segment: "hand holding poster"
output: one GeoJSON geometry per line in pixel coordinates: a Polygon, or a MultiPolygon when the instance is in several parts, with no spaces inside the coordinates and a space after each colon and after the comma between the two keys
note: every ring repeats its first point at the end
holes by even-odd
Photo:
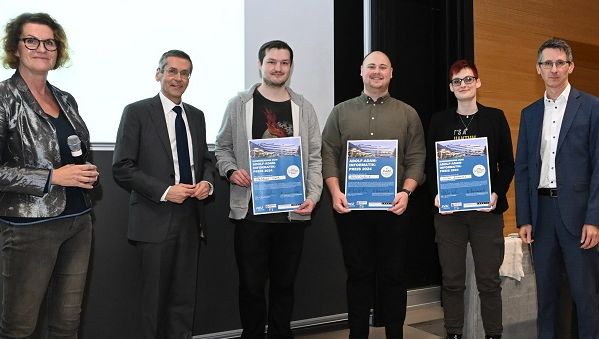
{"type": "Polygon", "coordinates": [[[305,200],[304,180],[302,159],[301,140],[298,136],[287,138],[257,139],[248,140],[251,182],[253,205],[253,211],[255,215],[291,211],[297,209],[305,200]]]}
{"type": "Polygon", "coordinates": [[[386,210],[390,208],[397,192],[397,148],[398,144],[397,140],[348,140],[347,145],[346,170],[345,193],[350,209],[375,210],[386,210]]]}
{"type": "Polygon", "coordinates": [[[439,212],[451,212],[486,209],[490,208],[491,194],[491,185],[489,173],[487,137],[466,139],[442,141],[435,142],[437,171],[437,181],[440,207],[439,212]]]}

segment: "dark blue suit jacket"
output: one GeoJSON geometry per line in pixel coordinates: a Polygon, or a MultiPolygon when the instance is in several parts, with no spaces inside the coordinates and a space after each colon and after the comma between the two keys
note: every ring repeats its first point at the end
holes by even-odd
{"type": "MultiPolygon", "coordinates": [[[[559,209],[568,231],[575,236],[580,236],[583,224],[599,225],[599,99],[593,96],[571,88],[560,131],[556,155],[556,171],[559,209]]],[[[538,195],[537,190],[540,178],[541,163],[540,150],[544,110],[544,99],[542,98],[522,110],[515,165],[516,205],[516,218],[518,227],[530,223],[533,227],[533,235],[538,222],[538,195]]]]}

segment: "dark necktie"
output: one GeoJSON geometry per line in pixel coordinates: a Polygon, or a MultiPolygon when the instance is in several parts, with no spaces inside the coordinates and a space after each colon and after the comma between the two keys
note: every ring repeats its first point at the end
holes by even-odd
{"type": "Polygon", "coordinates": [[[191,168],[190,163],[189,151],[186,127],[184,120],[182,116],[182,109],[180,106],[176,106],[172,109],[177,115],[175,121],[176,141],[177,153],[180,178],[179,183],[189,184],[193,184],[191,168]]]}

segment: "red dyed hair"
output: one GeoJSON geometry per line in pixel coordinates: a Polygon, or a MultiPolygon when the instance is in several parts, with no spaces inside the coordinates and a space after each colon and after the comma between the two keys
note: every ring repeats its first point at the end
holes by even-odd
{"type": "Polygon", "coordinates": [[[466,68],[470,68],[472,70],[473,74],[474,77],[478,78],[478,72],[475,64],[465,59],[461,59],[454,62],[449,69],[448,76],[449,76],[449,80],[451,80],[455,74],[459,73],[462,69],[466,68]]]}

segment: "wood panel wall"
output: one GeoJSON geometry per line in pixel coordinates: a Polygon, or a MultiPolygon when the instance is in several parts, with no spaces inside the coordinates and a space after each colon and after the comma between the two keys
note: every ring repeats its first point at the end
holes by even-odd
{"type": "MultiPolygon", "coordinates": [[[[503,109],[510,125],[515,154],[521,109],[542,96],[544,92],[544,85],[535,68],[538,47],[545,40],[552,37],[558,37],[568,41],[572,45],[575,68],[569,82],[576,88],[599,96],[599,26],[596,22],[599,17],[599,1],[581,0],[473,0],[474,10],[474,40],[475,60],[482,83],[478,93],[478,99],[482,104],[503,109]]],[[[514,190],[513,183],[508,194],[510,208],[504,216],[505,222],[504,234],[516,232],[514,190]]]]}

